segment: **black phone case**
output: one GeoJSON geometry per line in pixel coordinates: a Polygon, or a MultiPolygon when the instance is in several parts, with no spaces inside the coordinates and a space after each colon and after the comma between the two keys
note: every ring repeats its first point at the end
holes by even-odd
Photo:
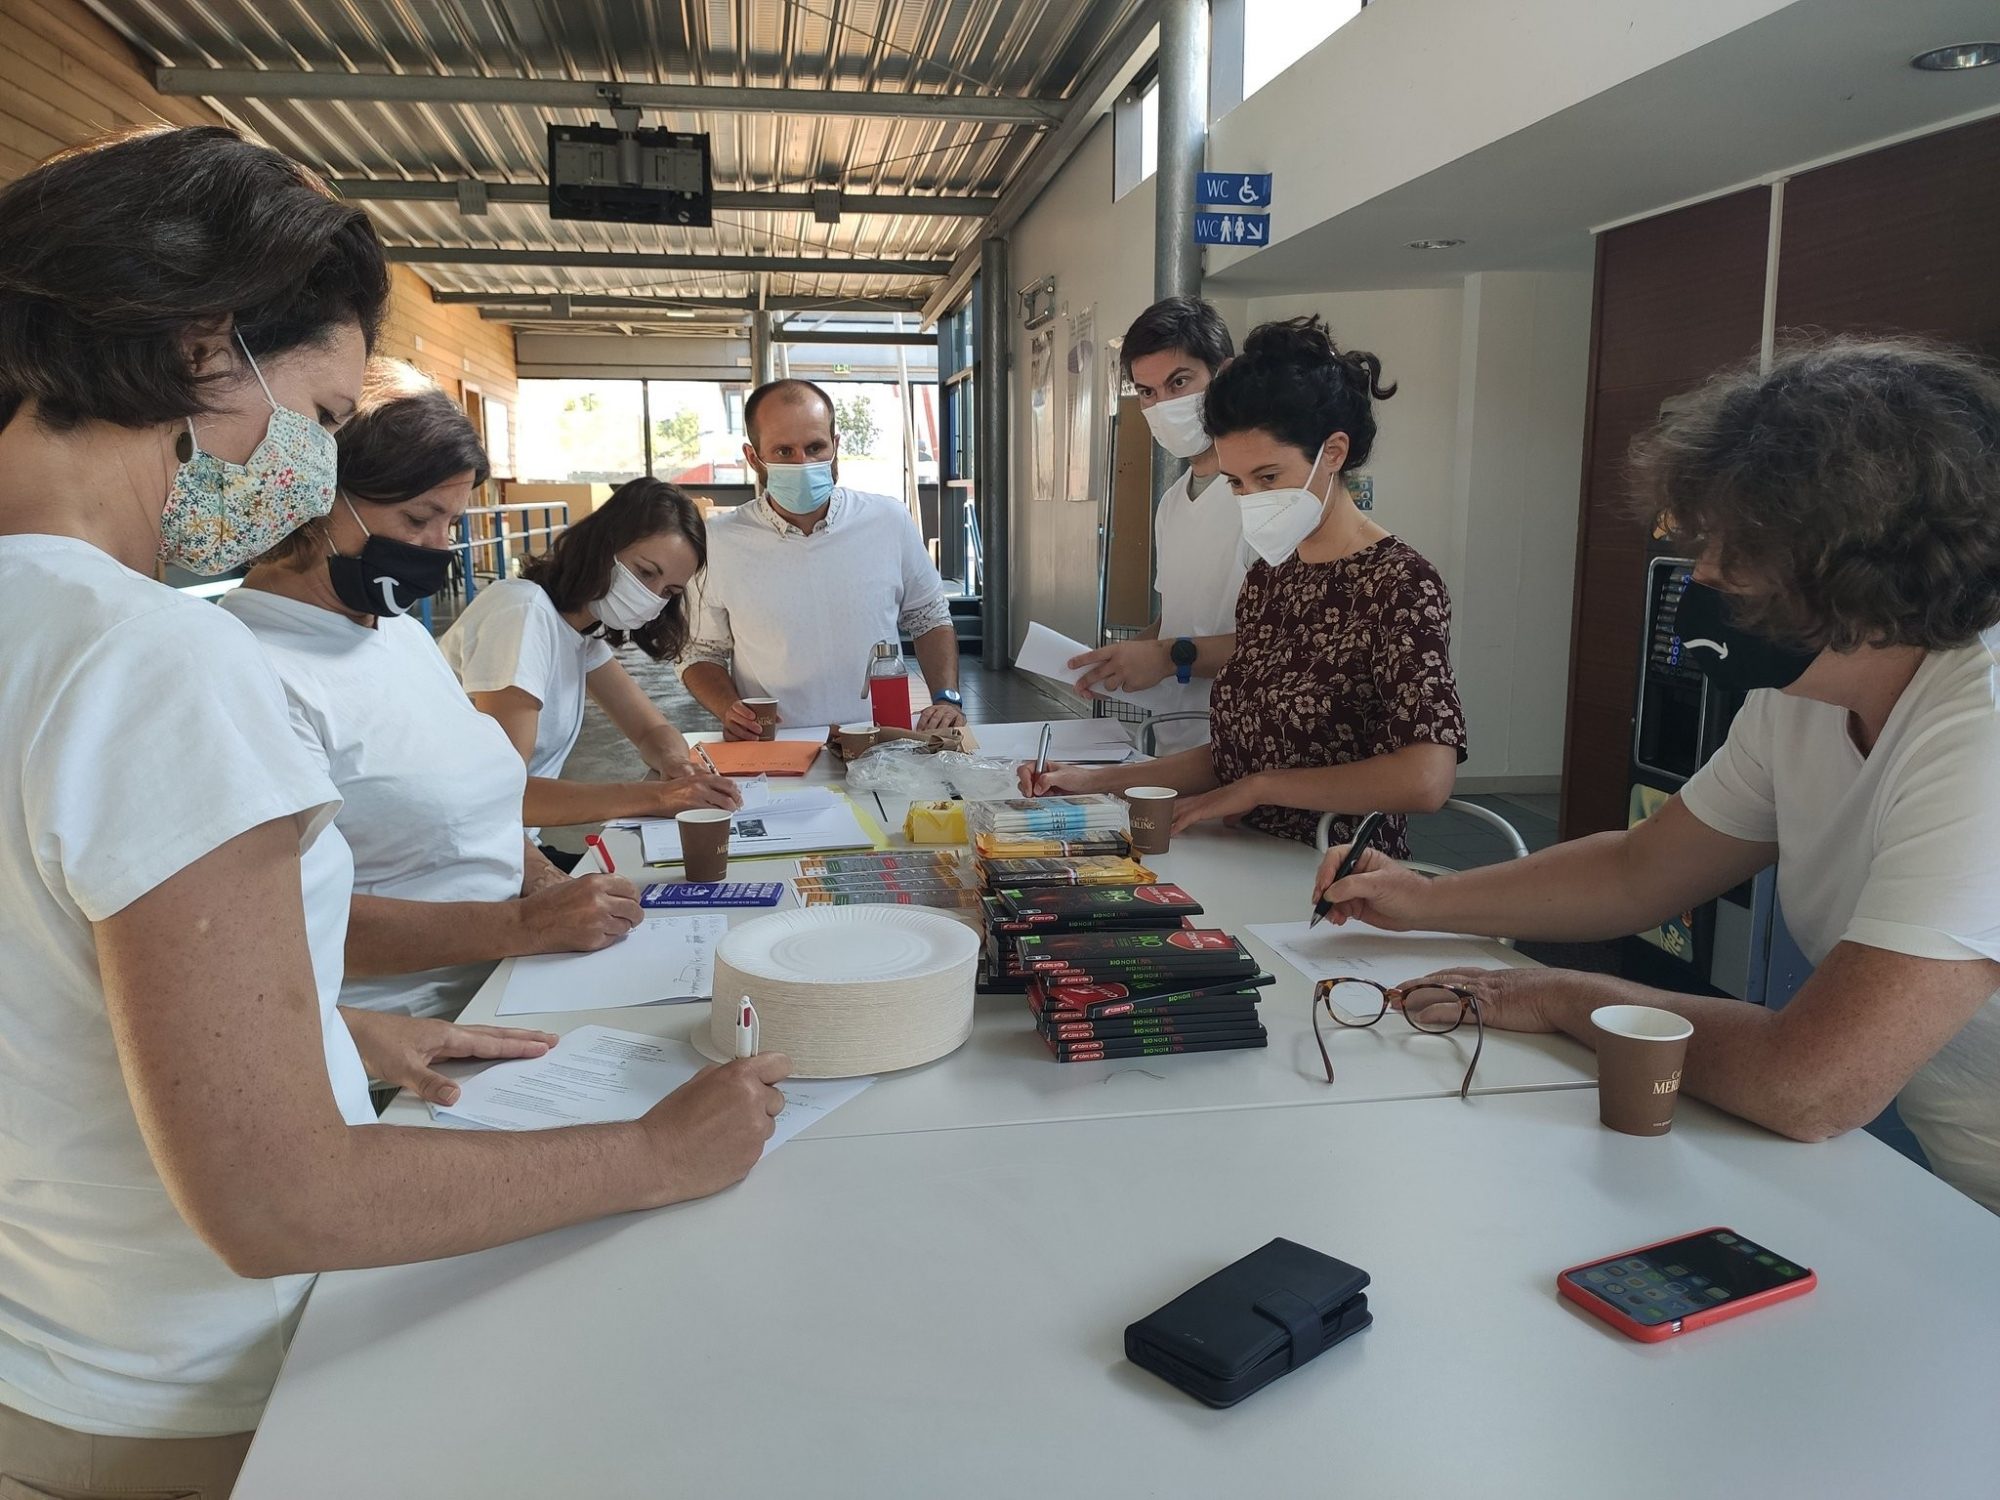
{"type": "Polygon", "coordinates": [[[1227,1408],[1372,1323],[1364,1290],[1371,1279],[1359,1268],[1286,1239],[1278,1238],[1207,1278],[1125,1330],[1126,1358],[1214,1408],[1227,1408]]]}

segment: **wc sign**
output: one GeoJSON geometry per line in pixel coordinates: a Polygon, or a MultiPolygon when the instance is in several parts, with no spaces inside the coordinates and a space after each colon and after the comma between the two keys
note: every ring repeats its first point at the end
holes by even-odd
{"type": "Polygon", "coordinates": [[[1272,173],[1205,172],[1198,174],[1197,201],[1219,212],[1196,212],[1194,240],[1199,244],[1259,247],[1270,242],[1269,213],[1243,212],[1247,209],[1267,209],[1272,201],[1272,173]]]}

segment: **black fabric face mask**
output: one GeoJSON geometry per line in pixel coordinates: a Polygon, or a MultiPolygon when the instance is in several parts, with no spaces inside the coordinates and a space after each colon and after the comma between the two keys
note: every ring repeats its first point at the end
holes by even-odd
{"type": "Polygon", "coordinates": [[[1729,620],[1726,595],[1689,579],[1677,607],[1670,661],[1693,668],[1721,689],[1743,692],[1766,688],[1783,689],[1795,683],[1818,656],[1818,650],[1794,647],[1736,626],[1729,620]]]}
{"type": "Polygon", "coordinates": [[[357,512],[346,502],[367,539],[358,555],[351,558],[332,553],[328,559],[329,578],[336,597],[344,606],[360,614],[400,616],[447,586],[453,555],[452,550],[427,548],[368,533],[357,512]]]}

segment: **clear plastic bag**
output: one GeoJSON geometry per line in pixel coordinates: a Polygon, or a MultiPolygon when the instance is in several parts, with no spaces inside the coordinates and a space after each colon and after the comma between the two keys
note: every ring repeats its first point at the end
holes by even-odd
{"type": "Polygon", "coordinates": [[[994,800],[1020,794],[1014,760],[949,751],[934,751],[915,740],[892,740],[874,746],[845,767],[848,788],[909,800],[935,800],[957,796],[969,801],[994,800]]]}

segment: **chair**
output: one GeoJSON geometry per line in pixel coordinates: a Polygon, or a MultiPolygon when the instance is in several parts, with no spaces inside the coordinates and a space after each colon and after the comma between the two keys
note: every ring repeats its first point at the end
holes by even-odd
{"type": "Polygon", "coordinates": [[[1207,723],[1211,716],[1207,710],[1188,710],[1149,715],[1137,725],[1137,746],[1142,753],[1151,756],[1157,754],[1154,728],[1158,724],[1198,720],[1207,723]]]}

